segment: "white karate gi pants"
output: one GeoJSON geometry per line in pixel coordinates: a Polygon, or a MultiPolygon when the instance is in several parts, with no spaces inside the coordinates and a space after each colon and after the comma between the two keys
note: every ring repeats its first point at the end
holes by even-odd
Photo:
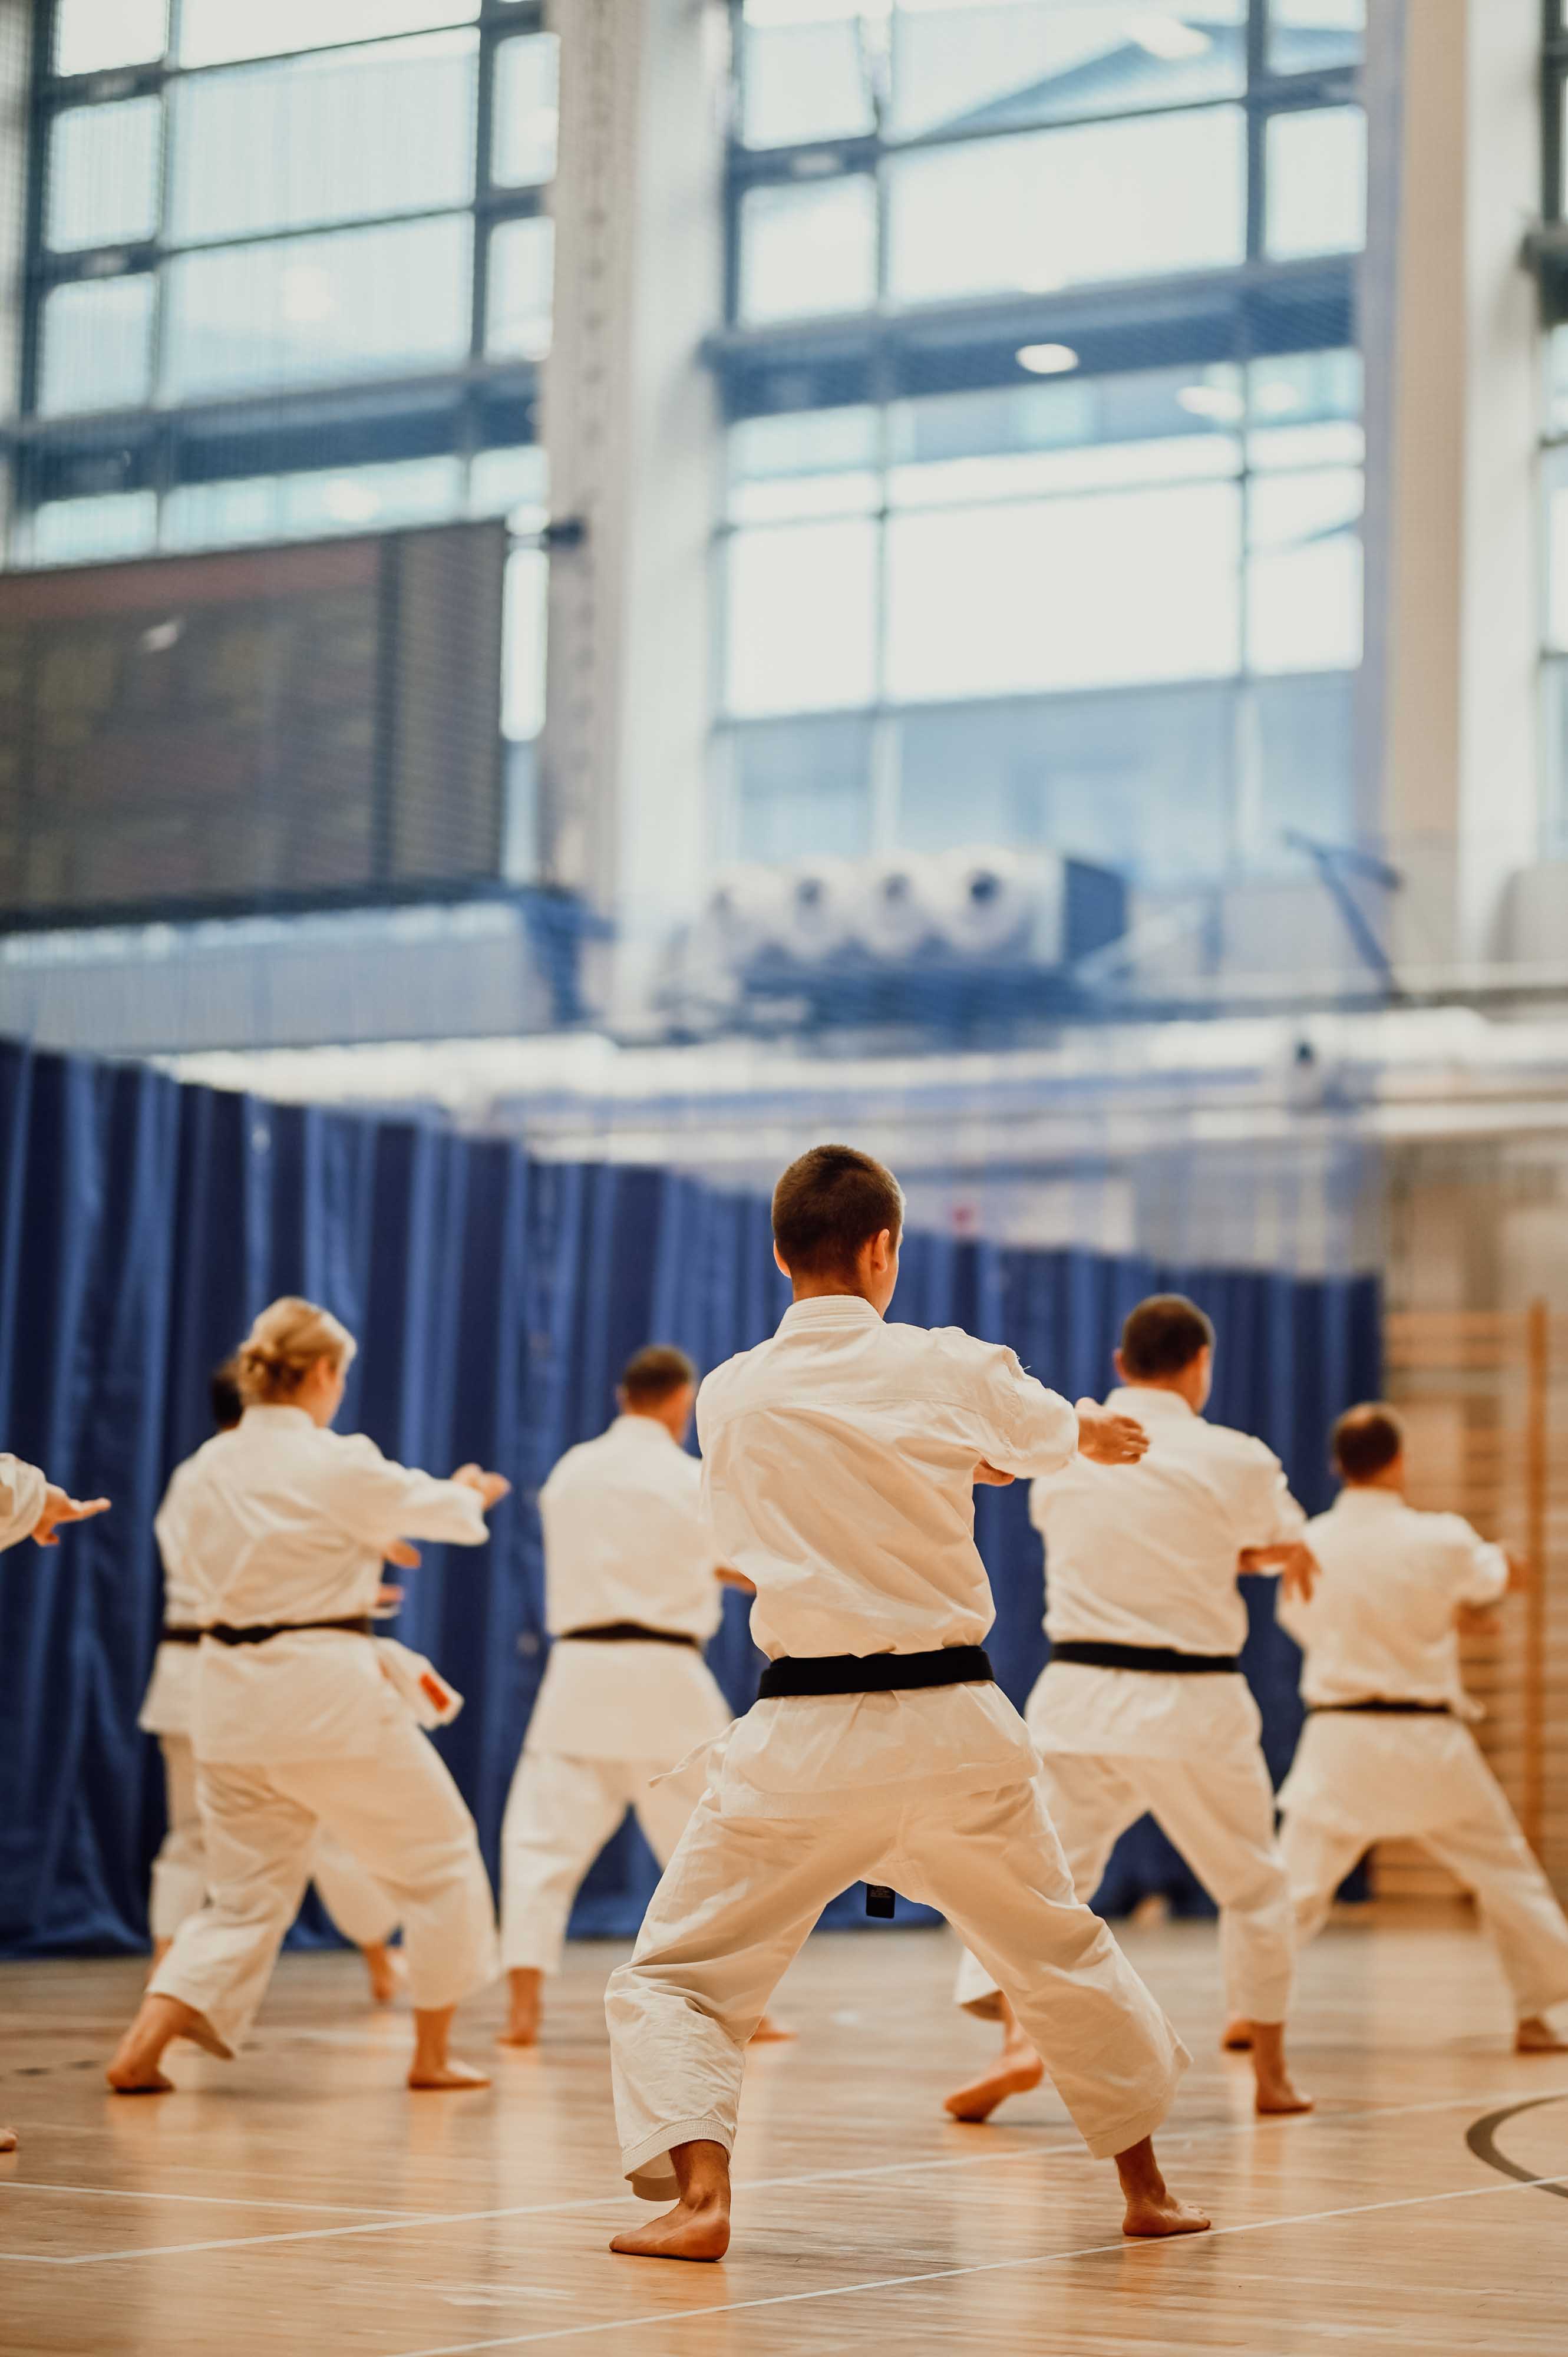
{"type": "MultiPolygon", "coordinates": [[[[150,1928],[154,1941],[172,1940],[184,1921],[201,1908],[208,1895],[209,1869],[198,1795],[198,1773],[193,1749],[188,1737],[166,1733],[160,1738],[165,1770],[167,1830],[151,1868],[150,1928]]],[[[361,1948],[386,1944],[397,1929],[396,1910],[375,1878],[338,1843],[322,1834],[312,1857],[311,1876],[328,1912],[347,1939],[361,1948]]]]}
{"type": "Polygon", "coordinates": [[[719,1768],[697,1807],[651,1902],[632,1959],[613,1973],[606,1995],[623,2170],[639,2194],[656,2201],[674,2192],[671,2147],[703,2139],[734,2149],[746,2046],[781,1976],[828,1901],[857,1878],[884,1883],[938,1908],[954,1922],[1006,1991],[1091,2152],[1104,2158],[1138,2143],[1160,2124],[1190,2056],[1103,1924],[1076,1900],[1039,1780],[958,1793],[918,1781],[924,1762],[911,1763],[911,1781],[824,1792],[817,1807],[751,1815],[719,1768]]]}
{"type": "Polygon", "coordinates": [[[388,1696],[373,1753],[261,1763],[198,1763],[198,1784],[210,1901],[186,1920],[149,1985],[150,1993],[176,1997],[201,2013],[231,2054],[244,2045],[282,1943],[305,1893],[322,1830],[343,1844],[384,1891],[403,1931],[412,2002],[420,2010],[456,2005],[494,1978],[497,1964],[493,1901],[472,1818],[442,1760],[409,1714],[388,1696]]]}
{"type": "Polygon", "coordinates": [[[1340,1884],[1376,1841],[1414,1838],[1472,1894],[1509,1984],[1519,2019],[1568,2002],[1568,1921],[1472,1734],[1457,1718],[1412,1718],[1331,1712],[1308,1720],[1291,1775],[1280,1796],[1284,1817],[1282,1843],[1302,1943],[1322,1929],[1340,1884]],[[1434,1804],[1448,1813],[1434,1823],[1434,1804]]]}
{"type": "MultiPolygon", "coordinates": [[[[1086,1902],[1094,1898],[1117,1838],[1147,1812],[1152,1814],[1219,1908],[1220,1951],[1229,2015],[1266,2024],[1283,2022],[1294,1982],[1295,1936],[1289,1878],[1274,1829],[1274,1795],[1265,1763],[1255,1744],[1184,1759],[1048,1751],[1042,1759],[1041,1785],[1044,1803],[1062,1844],[1074,1889],[1086,1902]]],[[[996,1979],[968,1952],[960,1964],[954,2001],[984,2018],[997,2016],[996,1979]]]]}
{"type": "Polygon", "coordinates": [[[706,1782],[705,1760],[680,1774],[663,1772],[662,1763],[524,1750],[514,1773],[502,1827],[502,1963],[505,1969],[532,1968],[552,1975],[560,1970],[570,1911],[579,1886],[600,1850],[632,1808],[661,1870],[667,1866],[706,1782]]]}

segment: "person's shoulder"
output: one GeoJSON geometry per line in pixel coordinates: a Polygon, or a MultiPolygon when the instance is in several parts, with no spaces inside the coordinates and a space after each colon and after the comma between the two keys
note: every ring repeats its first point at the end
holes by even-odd
{"type": "Polygon", "coordinates": [[[1204,1437],[1204,1443],[1216,1456],[1240,1468],[1266,1471],[1280,1470],[1280,1460],[1275,1451],[1262,1438],[1240,1429],[1198,1417],[1194,1419],[1195,1429],[1204,1437]]]}
{"type": "Polygon", "coordinates": [[[605,1452],[606,1434],[600,1434],[569,1446],[554,1462],[542,1487],[542,1494],[571,1485],[580,1479],[591,1476],[596,1461],[605,1452]]]}
{"type": "Polygon", "coordinates": [[[748,1377],[763,1369],[775,1348],[775,1338],[769,1337],[746,1350],[739,1351],[708,1370],[699,1387],[696,1405],[699,1421],[717,1411],[722,1412],[733,1400],[748,1377]]]}
{"type": "Polygon", "coordinates": [[[1479,1534],[1466,1518],[1455,1512],[1415,1509],[1405,1504],[1402,1521],[1427,1543],[1449,1548],[1456,1547],[1468,1551],[1484,1543],[1479,1534]]]}
{"type": "Polygon", "coordinates": [[[884,1329],[892,1347],[909,1357],[928,1360],[934,1369],[948,1371],[967,1382],[983,1382],[998,1372],[1023,1372],[1015,1352],[1009,1344],[982,1340],[959,1326],[924,1327],[889,1324],[884,1329]]]}

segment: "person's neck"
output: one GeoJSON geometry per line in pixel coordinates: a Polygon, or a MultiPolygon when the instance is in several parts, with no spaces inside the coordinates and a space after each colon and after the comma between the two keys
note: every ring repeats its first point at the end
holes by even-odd
{"type": "Polygon", "coordinates": [[[1402,1499],[1406,1491],[1403,1473],[1391,1473],[1391,1469],[1362,1480],[1345,1480],[1343,1486],[1347,1492],[1391,1494],[1402,1499]]]}
{"type": "Polygon", "coordinates": [[[653,1425],[669,1434],[671,1438],[679,1440],[679,1436],[675,1433],[670,1421],[654,1408],[642,1408],[624,1405],[619,1410],[622,1416],[653,1425]]]}
{"type": "Polygon", "coordinates": [[[1146,1376],[1125,1376],[1122,1378],[1122,1388],[1168,1394],[1180,1399],[1196,1414],[1201,1413],[1201,1405],[1181,1376],[1172,1377],[1146,1376]]]}
{"type": "Polygon", "coordinates": [[[852,1298],[865,1301],[881,1317],[885,1315],[885,1308],[857,1282],[831,1276],[802,1276],[791,1279],[792,1297],[795,1303],[822,1298],[852,1298]]]}

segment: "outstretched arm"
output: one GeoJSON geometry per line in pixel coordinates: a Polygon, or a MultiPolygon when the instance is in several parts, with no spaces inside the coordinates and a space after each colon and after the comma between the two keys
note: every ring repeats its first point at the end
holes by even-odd
{"type": "Polygon", "coordinates": [[[1279,1576],[1285,1598],[1310,1603],[1321,1570],[1309,1547],[1302,1541],[1292,1540],[1241,1550],[1237,1566],[1240,1576],[1279,1576]]]}

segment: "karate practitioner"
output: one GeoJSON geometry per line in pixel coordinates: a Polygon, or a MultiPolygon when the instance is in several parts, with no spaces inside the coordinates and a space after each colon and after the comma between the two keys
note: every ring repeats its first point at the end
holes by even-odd
{"type": "Polygon", "coordinates": [[[795,1294],[775,1338],[708,1375],[697,1403],[707,1491],[719,1554],[754,1583],[753,1636],[770,1658],[758,1705],[713,1748],[709,1782],[650,1907],[632,1960],[612,1975],[607,1996],[623,2168],[635,2190],[652,2200],[677,2193],[673,2211],[610,2247],[641,2256],[716,2260],[729,2243],[729,2175],[746,2047],[780,1976],[830,1898],[860,1877],[935,1904],[958,1923],[1009,1995],[1093,2154],[1116,2158],[1125,2200],[1124,2232],[1152,2236],[1203,2230],[1208,2222],[1167,2193],[1150,2141],[1190,2057],[1104,1926],[1076,1898],[1047,1813],[1026,1729],[993,1684],[981,1641],[993,1615],[987,1578],[973,1542],[972,1484],[1056,1469],[1080,1448],[1105,1462],[1133,1461],[1144,1448],[1138,1427],[1088,1403],[1079,1414],[1024,1372],[1013,1352],[961,1333],[885,1324],[897,1279],[904,1197],[887,1170],[854,1148],[830,1145],[811,1151],[782,1175],[772,1203],[776,1256],[795,1294]]]}
{"type": "MultiPolygon", "coordinates": [[[[197,1588],[178,1558],[179,1496],[195,1460],[177,1468],[156,1523],[165,1575],[165,1627],[138,1720],[141,1729],[158,1737],[165,1767],[167,1829],[152,1867],[149,1913],[155,1968],[166,1953],[181,1922],[201,1907],[207,1897],[208,1867],[197,1790],[197,1768],[189,1734],[198,1669],[197,1588]]],[[[323,1833],[312,1861],[312,1877],[328,1913],[363,1956],[374,2001],[389,2003],[401,1985],[400,1964],[388,1944],[397,1926],[396,1910],[375,1880],[342,1846],[323,1833]]],[[[216,1430],[233,1430],[244,1411],[231,1361],[214,1371],[209,1392],[216,1430]]],[[[398,1542],[387,1550],[387,1559],[403,1568],[417,1567],[418,1553],[398,1542]]]]}
{"type": "MultiPolygon", "coordinates": [[[[1212,1381],[1213,1328],[1203,1311],[1178,1295],[1148,1298],[1125,1321],[1107,1413],[1137,1420],[1150,1438],[1140,1463],[1110,1469],[1078,1459],[1034,1482],[1030,1515],[1047,1541],[1047,1622],[1053,1654],[1028,1700],[1026,1723],[1043,1762],[1042,1791],[1079,1897],[1091,1901],[1119,1835],[1148,1811],[1218,1902],[1231,2044],[1251,2047],[1260,2115],[1309,2110],[1284,2066],[1283,2025],[1294,1977],[1294,1929],[1286,1872],[1275,1838],[1274,1792],[1261,1747],[1261,1716],[1237,1660],[1249,1626],[1237,1574],[1283,1570],[1290,1586],[1310,1585],[1305,1513],[1290,1495],[1279,1461],[1262,1441],[1204,1420],[1212,1381]]],[[[947,2099],[956,2117],[983,2120],[1005,2096],[1037,2084],[1042,2063],[992,1975],[970,1954],[959,1969],[957,2002],[1004,2025],[1004,2047],[995,2070],[947,2099]]]]}
{"type": "MultiPolygon", "coordinates": [[[[78,1501],[48,1480],[44,1471],[12,1455],[0,1453],[0,1553],[31,1536],[39,1546],[52,1547],[59,1544],[58,1530],[65,1524],[93,1517],[108,1510],[108,1499],[78,1501]]],[[[16,2130],[0,2124],[0,2154],[16,2150],[18,2140],[16,2130]]]]}
{"type": "Polygon", "coordinates": [[[661,1868],[666,1866],[705,1783],[705,1762],[671,1772],[729,1724],[732,1714],[701,1652],[721,1621],[721,1581],[747,1586],[719,1567],[702,1503],[702,1469],[683,1448],[696,1395],[696,1370],[680,1350],[654,1344],[638,1352],[625,1369],[618,1396],[622,1413],[601,1437],[566,1451],[541,1490],[549,1627],[554,1640],[514,1778],[503,1824],[502,1958],[509,1974],[511,2015],[501,2043],[531,2047],[538,2038],[542,1977],[559,1972],[569,1915],[579,1884],[598,1852],[632,1807],[661,1868]]]}
{"type": "Polygon", "coordinates": [[[186,2036],[224,2058],[242,2047],[306,1883],[320,1828],[336,1835],[385,1888],[403,1923],[416,2036],[410,2086],[447,2089],[485,2083],[482,2074],[449,2059],[446,2042],[455,2006],[493,1977],[497,1963],[492,1900],[472,1820],[444,1763],[422,1732],[397,1674],[416,1659],[371,1638],[382,1556],[400,1535],[478,1546],[488,1537],[485,1515],[509,1484],[470,1465],[446,1481],[388,1461],[367,1437],[331,1432],[355,1342],[333,1317],[306,1301],[286,1297],[261,1314],[237,1360],[244,1417],[199,1450],[170,1510],[170,1547],[190,1579],[201,1627],[191,1726],[211,1886],[210,1903],[183,1922],[108,2071],[110,2085],[122,2093],[167,2089],[158,2063],[170,2040],[186,2036]]]}
{"type": "Polygon", "coordinates": [[[1345,1486],[1332,1509],[1308,1525],[1307,1541],[1322,1569],[1313,1598],[1283,1605],[1280,1619],[1305,1652],[1301,1687],[1309,1713],[1292,1770],[1280,1794],[1283,1847],[1302,1939],[1311,1939],[1326,1919],[1337,1889],[1369,1846],[1384,1839],[1414,1838],[1473,1894],[1511,1990],[1519,2052],[1564,2052],[1568,2044],[1544,2017],[1568,1999],[1568,1923],[1466,1722],[1481,1715],[1462,1690],[1458,1639],[1461,1623],[1525,1582],[1525,1569],[1455,1514],[1412,1511],[1406,1502],[1402,1428],[1391,1409],[1369,1404],[1351,1410],[1333,1427],[1333,1458],[1345,1486]]]}

